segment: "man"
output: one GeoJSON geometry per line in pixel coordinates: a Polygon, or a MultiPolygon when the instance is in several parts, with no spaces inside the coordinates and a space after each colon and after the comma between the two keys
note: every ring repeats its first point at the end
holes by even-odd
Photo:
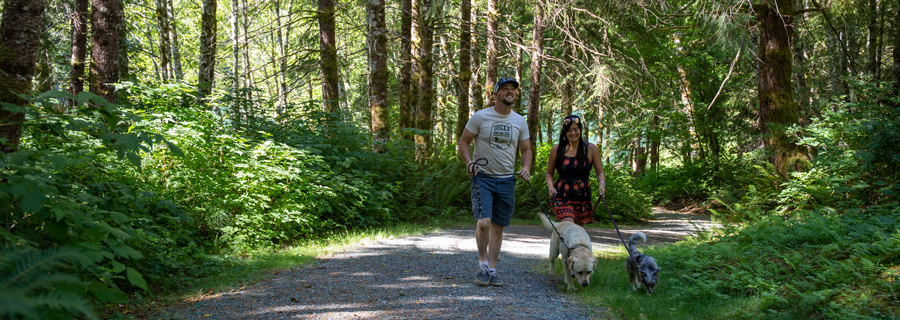
{"type": "Polygon", "coordinates": [[[527,180],[530,178],[530,170],[532,155],[527,124],[523,117],[512,110],[519,84],[515,79],[501,78],[494,87],[495,106],[476,112],[468,122],[458,142],[459,154],[468,166],[471,179],[471,193],[473,210],[476,221],[475,235],[479,258],[479,267],[475,277],[475,284],[482,286],[502,286],[503,283],[497,275],[496,268],[502,241],[503,228],[508,226],[515,209],[515,175],[527,180]],[[519,172],[514,174],[516,148],[520,148],[522,168],[519,172]],[[471,158],[470,143],[475,140],[475,155],[471,158]]]}

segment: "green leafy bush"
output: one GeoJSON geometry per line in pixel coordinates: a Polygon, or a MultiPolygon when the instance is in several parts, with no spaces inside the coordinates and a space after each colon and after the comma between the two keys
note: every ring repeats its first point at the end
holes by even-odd
{"type": "Polygon", "coordinates": [[[733,226],[725,229],[723,234],[709,238],[697,238],[660,250],[651,250],[647,252],[663,262],[669,290],[687,300],[712,299],[727,299],[731,297],[759,297],[758,310],[735,310],[736,313],[748,312],[763,314],[769,313],[776,318],[810,317],[819,318],[855,318],[867,316],[897,314],[896,296],[900,291],[897,275],[885,273],[887,267],[900,264],[900,206],[895,205],[843,212],[821,208],[811,211],[799,211],[787,218],[769,215],[761,217],[754,224],[741,227],[733,226]]]}

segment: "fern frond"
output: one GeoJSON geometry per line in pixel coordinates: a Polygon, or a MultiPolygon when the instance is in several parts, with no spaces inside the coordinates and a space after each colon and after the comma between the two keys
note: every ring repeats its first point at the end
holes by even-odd
{"type": "Polygon", "coordinates": [[[79,278],[69,275],[61,273],[53,273],[49,274],[41,274],[36,278],[33,279],[18,286],[23,292],[30,293],[38,291],[42,289],[52,290],[61,284],[72,284],[81,282],[79,278]]]}
{"type": "Polygon", "coordinates": [[[86,300],[78,296],[57,291],[39,295],[33,298],[37,306],[45,307],[58,310],[63,310],[82,315],[90,319],[98,319],[94,312],[90,303],[86,300]]]}
{"type": "Polygon", "coordinates": [[[27,319],[38,319],[39,317],[35,311],[37,310],[34,305],[34,301],[31,299],[24,293],[20,291],[6,290],[2,290],[0,293],[0,318],[5,319],[13,319],[21,317],[27,319]]]}
{"type": "MultiPolygon", "coordinates": [[[[10,250],[7,248],[3,250],[5,256],[9,254],[10,258],[3,262],[11,263],[15,266],[15,270],[9,275],[2,278],[2,287],[8,287],[22,279],[33,278],[37,272],[54,269],[58,269],[66,267],[65,261],[78,258],[78,251],[72,249],[62,248],[52,248],[40,250],[34,250],[18,251],[14,249],[10,250]]],[[[6,269],[8,265],[0,265],[0,269],[6,269]]]]}

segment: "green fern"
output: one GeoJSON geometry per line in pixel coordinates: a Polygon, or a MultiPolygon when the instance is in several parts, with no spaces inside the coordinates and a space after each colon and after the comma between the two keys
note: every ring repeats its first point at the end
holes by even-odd
{"type": "Polygon", "coordinates": [[[68,262],[80,259],[81,254],[76,250],[65,248],[53,248],[40,250],[28,249],[23,250],[9,245],[0,250],[0,300],[0,318],[46,319],[64,313],[83,316],[90,319],[97,319],[91,304],[76,291],[64,290],[64,286],[80,286],[80,279],[59,271],[68,267],[68,262]]]}

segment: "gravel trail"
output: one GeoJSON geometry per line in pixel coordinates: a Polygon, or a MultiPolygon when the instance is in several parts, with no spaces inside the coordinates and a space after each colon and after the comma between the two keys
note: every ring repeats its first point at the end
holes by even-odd
{"type": "MultiPolygon", "coordinates": [[[[476,270],[477,252],[474,239],[474,227],[461,230],[444,230],[422,236],[384,240],[363,244],[351,250],[320,257],[318,263],[310,266],[279,271],[269,280],[250,286],[194,297],[173,311],[177,316],[187,319],[496,319],[586,319],[605,318],[602,310],[588,310],[575,298],[561,291],[563,287],[561,275],[547,275],[546,258],[549,247],[549,232],[540,226],[513,225],[505,228],[503,245],[498,268],[499,275],[506,284],[502,287],[477,287],[472,280],[476,270]]],[[[674,242],[700,228],[709,230],[709,217],[683,214],[654,207],[657,219],[646,225],[622,227],[624,237],[636,231],[644,231],[648,236],[649,245],[674,242]]],[[[615,230],[588,228],[594,250],[620,245],[615,230]]]]}

